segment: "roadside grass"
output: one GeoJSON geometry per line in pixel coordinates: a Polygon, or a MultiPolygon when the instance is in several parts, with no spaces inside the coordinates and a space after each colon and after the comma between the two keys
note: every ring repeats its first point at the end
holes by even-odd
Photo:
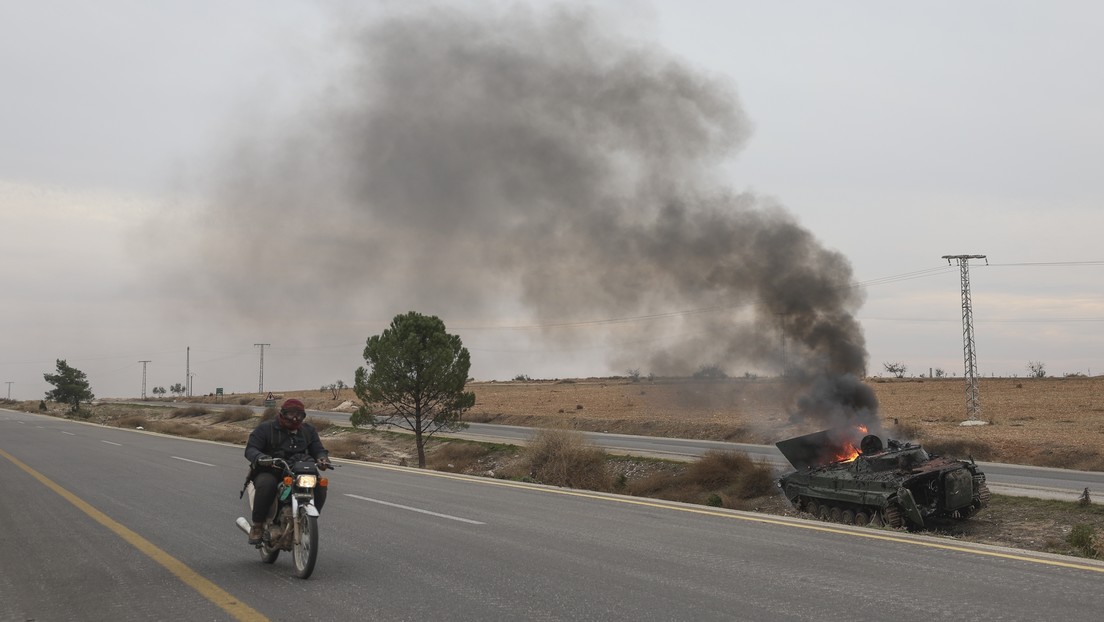
{"type": "Polygon", "coordinates": [[[320,417],[310,417],[305,420],[312,425],[320,435],[321,434],[335,425],[332,420],[320,417]]]}
{"type": "Polygon", "coordinates": [[[505,475],[520,479],[558,486],[599,491],[613,491],[614,479],[607,466],[607,456],[604,451],[588,443],[580,432],[560,429],[538,431],[522,452],[519,460],[506,469],[505,475]]]}
{"type": "Polygon", "coordinates": [[[474,443],[451,441],[436,446],[431,453],[427,453],[427,468],[434,470],[463,473],[473,470],[479,462],[487,457],[490,453],[486,448],[474,443]]]}
{"type": "Polygon", "coordinates": [[[993,495],[988,506],[973,518],[936,531],[939,535],[946,535],[971,541],[1043,551],[1056,554],[1104,559],[1104,506],[1097,504],[1083,504],[1078,502],[1003,495],[993,495]],[[1000,527],[1000,539],[984,535],[986,525],[1000,527]]]}
{"type": "Polygon", "coordinates": [[[697,461],[688,463],[681,469],[674,471],[660,471],[639,479],[626,481],[623,492],[632,495],[737,509],[746,509],[749,500],[777,493],[773,469],[767,464],[754,461],[744,454],[733,452],[709,451],[697,461]]]}
{"type": "Polygon", "coordinates": [[[323,442],[331,457],[350,459],[361,459],[368,454],[368,440],[364,435],[358,434],[351,434],[328,438],[323,442]]]}
{"type": "Polygon", "coordinates": [[[110,424],[116,427],[136,429],[134,428],[146,428],[150,421],[143,415],[127,415],[115,420],[110,424]]]}
{"type": "Polygon", "coordinates": [[[209,408],[202,406],[189,406],[171,410],[167,416],[167,418],[173,419],[180,418],[192,418],[204,416],[209,414],[212,412],[209,408]]]}
{"type": "Polygon", "coordinates": [[[486,475],[494,477],[507,477],[502,471],[503,465],[508,465],[518,460],[524,450],[515,445],[456,439],[447,439],[431,445],[427,448],[427,468],[440,471],[486,475]]]}
{"type": "Polygon", "coordinates": [[[244,421],[248,421],[254,417],[254,413],[251,409],[244,407],[234,407],[228,409],[215,411],[211,419],[212,423],[231,423],[244,421]]]}

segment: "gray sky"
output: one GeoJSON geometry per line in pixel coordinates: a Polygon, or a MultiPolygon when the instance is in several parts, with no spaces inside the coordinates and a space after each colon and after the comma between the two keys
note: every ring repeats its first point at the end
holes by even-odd
{"type": "MultiPolygon", "coordinates": [[[[146,359],[148,389],[184,381],[188,346],[196,392],[255,390],[262,342],[266,390],[310,388],[353,376],[365,337],[380,332],[394,315],[411,309],[439,315],[472,352],[474,378],[571,377],[653,371],[670,354],[716,333],[684,331],[706,306],[754,315],[737,286],[707,295],[658,289],[676,270],[639,274],[620,264],[595,265],[583,228],[551,241],[522,235],[549,227],[500,225],[540,214],[508,199],[510,183],[552,202],[637,199],[641,192],[694,198],[721,188],[743,197],[727,210],[755,215],[780,208],[823,249],[845,257],[866,301],[852,311],[865,337],[868,374],[884,374],[883,362],[904,362],[915,375],[937,368],[962,376],[962,335],[958,269],[939,258],[946,254],[987,254],[971,273],[979,372],[1025,376],[1028,361],[1043,361],[1051,375],[1104,371],[1104,256],[1097,241],[1104,226],[1104,202],[1097,172],[1104,169],[1104,83],[1096,75],[1104,44],[1095,30],[1104,14],[1099,3],[629,2],[602,5],[566,4],[586,27],[573,48],[572,26],[500,2],[456,15],[381,2],[369,13],[353,3],[261,2],[119,3],[16,2],[0,5],[0,74],[5,76],[0,148],[0,218],[4,233],[5,296],[0,304],[0,380],[16,399],[39,398],[48,387],[41,378],[60,357],[88,373],[97,396],[137,396],[146,359]],[[486,35],[508,25],[502,49],[525,54],[477,57],[493,76],[513,76],[541,106],[497,110],[476,96],[467,104],[433,101],[469,62],[446,45],[486,35]],[[518,109],[526,124],[564,129],[575,118],[611,153],[593,154],[569,137],[554,147],[577,150],[522,177],[501,174],[525,133],[501,134],[501,143],[468,142],[468,135],[491,135],[518,109]],[[637,102],[594,98],[588,68],[612,59],[632,66],[606,84],[644,84],[652,97],[637,102]],[[719,133],[708,136],[676,104],[688,91],[719,133]],[[412,205],[453,199],[493,209],[419,214],[412,205]],[[437,48],[450,57],[442,76],[426,70],[437,48]],[[463,149],[457,158],[437,157],[455,144],[485,146],[492,154],[463,149]],[[534,279],[546,270],[559,289],[544,292],[534,279]],[[493,179],[500,187],[472,189],[470,179],[493,179]],[[548,77],[572,69],[554,89],[548,77]],[[383,178],[390,164],[403,184],[383,178]],[[664,89],[666,79],[692,90],[664,89]],[[425,141],[408,140],[427,126],[425,141]]],[[[780,340],[760,325],[710,316],[741,336],[742,349],[780,340]]],[[[720,361],[731,374],[777,372],[768,356],[720,361]]],[[[627,233],[648,220],[625,219],[610,239],[641,241],[627,233]]]]}

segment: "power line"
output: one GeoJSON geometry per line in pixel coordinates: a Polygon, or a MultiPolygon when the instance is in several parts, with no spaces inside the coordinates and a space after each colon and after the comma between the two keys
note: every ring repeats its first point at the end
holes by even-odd
{"type": "Polygon", "coordinates": [[[1031,266],[1063,267],[1072,266],[1091,266],[1104,265],[1104,261],[1097,261],[1075,261],[1053,262],[1025,262],[1011,263],[987,264],[994,267],[1008,267],[1031,266]]]}

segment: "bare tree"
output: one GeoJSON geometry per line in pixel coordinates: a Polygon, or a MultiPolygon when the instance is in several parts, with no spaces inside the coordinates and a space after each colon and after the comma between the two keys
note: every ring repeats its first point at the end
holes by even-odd
{"type": "Polygon", "coordinates": [[[886,371],[892,374],[897,378],[903,378],[907,370],[907,366],[905,364],[898,362],[894,362],[890,363],[882,363],[886,371]]]}
{"type": "Polygon", "coordinates": [[[1038,361],[1029,361],[1027,367],[1029,373],[1029,377],[1036,378],[1043,378],[1047,376],[1045,363],[1038,361]]]}

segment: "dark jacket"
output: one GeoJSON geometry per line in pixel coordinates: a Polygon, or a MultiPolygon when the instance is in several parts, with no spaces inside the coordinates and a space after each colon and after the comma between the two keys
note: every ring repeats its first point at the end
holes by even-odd
{"type": "Polygon", "coordinates": [[[265,455],[278,458],[287,459],[297,455],[306,454],[317,460],[328,455],[315,428],[305,421],[297,431],[290,431],[280,427],[277,418],[261,422],[251,433],[245,449],[245,456],[252,466],[258,456],[265,455]]]}

